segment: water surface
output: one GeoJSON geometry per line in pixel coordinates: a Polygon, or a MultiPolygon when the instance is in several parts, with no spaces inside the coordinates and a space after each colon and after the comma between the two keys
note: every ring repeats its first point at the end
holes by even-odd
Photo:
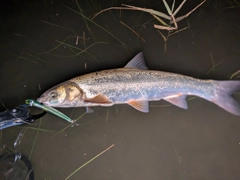
{"type": "MultiPolygon", "coordinates": [[[[1,23],[0,92],[0,99],[6,107],[10,108],[23,104],[26,98],[36,99],[47,89],[70,78],[98,70],[122,67],[139,51],[143,51],[148,67],[153,69],[185,74],[198,78],[208,79],[227,80],[232,74],[240,69],[240,32],[240,23],[239,8],[223,9],[229,5],[223,2],[216,4],[209,2],[197,10],[189,17],[178,24],[180,29],[188,26],[190,28],[169,37],[166,52],[164,52],[164,41],[159,32],[153,28],[153,23],[159,24],[151,15],[135,11],[124,11],[114,10],[103,13],[94,19],[94,23],[78,14],[79,9],[75,1],[36,1],[32,2],[6,1],[1,3],[1,11],[2,19],[1,23]],[[119,21],[126,24],[136,31],[145,41],[143,41],[119,21]],[[77,37],[79,38],[76,46],[77,37]]],[[[27,130],[21,144],[22,153],[29,157],[34,167],[36,179],[64,179],[79,167],[113,144],[113,147],[73,175],[70,179],[109,179],[122,180],[135,179],[142,180],[169,179],[173,180],[186,179],[240,179],[240,121],[239,117],[232,115],[211,103],[199,98],[189,100],[189,110],[184,110],[163,101],[151,103],[150,113],[144,114],[127,105],[119,105],[108,108],[104,107],[94,107],[94,113],[85,115],[85,108],[59,109],[65,114],[76,119],[81,117],[78,121],[79,126],[69,127],[67,122],[48,114],[30,126],[12,127],[1,132],[1,144],[12,144],[22,128],[36,128],[27,130]]],[[[87,18],[104,8],[112,6],[120,6],[122,2],[116,1],[102,3],[90,1],[79,2],[82,12],[87,18]]],[[[144,7],[165,11],[161,2],[155,1],[127,1],[123,3],[144,7]]],[[[191,10],[197,3],[188,2],[180,12],[178,17],[191,10]]],[[[1,105],[0,110],[4,112],[5,108],[1,105]]],[[[161,31],[166,37],[168,32],[161,31]]]]}

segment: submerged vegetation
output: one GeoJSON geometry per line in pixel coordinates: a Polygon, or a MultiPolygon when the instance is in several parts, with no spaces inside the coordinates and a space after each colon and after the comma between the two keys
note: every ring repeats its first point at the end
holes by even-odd
{"type": "MultiPolygon", "coordinates": [[[[165,7],[167,11],[168,15],[163,12],[157,11],[157,10],[139,7],[134,6],[130,5],[123,4],[121,5],[125,7],[112,7],[102,10],[95,15],[94,15],[92,19],[93,19],[103,12],[115,9],[118,10],[129,10],[140,11],[148,13],[154,17],[161,25],[155,24],[153,25],[158,31],[161,35],[164,41],[164,52],[166,52],[167,48],[167,41],[169,37],[173,35],[186,29],[188,28],[186,27],[179,30],[177,22],[178,22],[186,18],[204,3],[207,1],[205,0],[204,0],[189,12],[186,14],[179,17],[176,17],[177,13],[181,10],[184,5],[186,1],[187,0],[183,0],[181,4],[175,9],[175,0],[173,2],[171,7],[171,9],[166,1],[167,0],[162,0],[165,7]],[[162,32],[158,30],[167,30],[168,32],[167,36],[164,36],[162,32]],[[167,20],[170,22],[165,22],[167,20]],[[171,25],[173,24],[174,26],[171,25]]],[[[145,42],[145,40],[138,34],[134,32],[131,28],[120,21],[121,23],[133,31],[141,40],[145,42]]]]}

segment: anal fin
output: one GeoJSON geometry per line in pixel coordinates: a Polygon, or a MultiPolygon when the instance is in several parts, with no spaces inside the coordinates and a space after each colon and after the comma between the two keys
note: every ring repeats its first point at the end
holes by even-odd
{"type": "Polygon", "coordinates": [[[128,104],[134,108],[142,112],[147,113],[149,112],[149,102],[147,101],[139,101],[131,100],[133,101],[129,101],[128,104]]]}
{"type": "Polygon", "coordinates": [[[188,95],[176,94],[178,95],[169,96],[165,98],[163,98],[164,100],[172,104],[184,109],[188,109],[188,105],[186,100],[187,96],[188,95]]]}

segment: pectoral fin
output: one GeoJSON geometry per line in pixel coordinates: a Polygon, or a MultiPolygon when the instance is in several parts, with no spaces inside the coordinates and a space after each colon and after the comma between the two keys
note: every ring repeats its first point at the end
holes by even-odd
{"type": "Polygon", "coordinates": [[[147,113],[149,112],[149,102],[147,101],[137,101],[131,100],[133,101],[129,101],[128,104],[134,108],[142,112],[147,113]]]}
{"type": "Polygon", "coordinates": [[[188,109],[188,105],[186,99],[187,96],[186,95],[178,94],[179,95],[169,96],[165,98],[163,98],[164,100],[172,104],[184,109],[188,109]]]}
{"type": "Polygon", "coordinates": [[[107,96],[100,94],[98,95],[94,96],[96,97],[86,99],[83,101],[87,102],[99,104],[111,104],[112,102],[107,96]]]}

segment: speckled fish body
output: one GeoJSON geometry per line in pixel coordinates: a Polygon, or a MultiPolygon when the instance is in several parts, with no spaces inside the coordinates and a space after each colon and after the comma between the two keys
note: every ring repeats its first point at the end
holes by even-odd
{"type": "Polygon", "coordinates": [[[225,81],[203,80],[197,79],[187,76],[160,71],[148,70],[145,64],[142,53],[138,53],[124,68],[105,70],[84,75],[71,79],[52,88],[45,92],[38,100],[39,101],[49,106],[58,107],[80,107],[103,106],[111,106],[115,104],[128,104],[140,111],[145,112],[149,111],[148,101],[155,101],[163,99],[183,109],[187,109],[188,107],[186,99],[187,95],[193,95],[203,98],[216,104],[231,113],[236,115],[240,115],[240,105],[231,96],[234,92],[240,90],[240,81],[225,81]]]}
{"type": "MultiPolygon", "coordinates": [[[[127,103],[133,100],[138,101],[155,101],[176,95],[177,96],[185,94],[192,95],[201,96],[207,98],[212,96],[214,85],[213,81],[208,81],[200,80],[185,76],[169,73],[158,71],[142,70],[136,69],[123,68],[119,69],[107,70],[84,75],[70,80],[71,83],[74,83],[83,90],[86,98],[90,99],[100,94],[104,95],[109,99],[111,103],[105,103],[102,105],[107,105],[120,104],[127,103]]],[[[76,106],[86,105],[86,102],[82,102],[76,101],[76,106]]],[[[87,105],[91,106],[93,102],[89,102],[87,105]]]]}

